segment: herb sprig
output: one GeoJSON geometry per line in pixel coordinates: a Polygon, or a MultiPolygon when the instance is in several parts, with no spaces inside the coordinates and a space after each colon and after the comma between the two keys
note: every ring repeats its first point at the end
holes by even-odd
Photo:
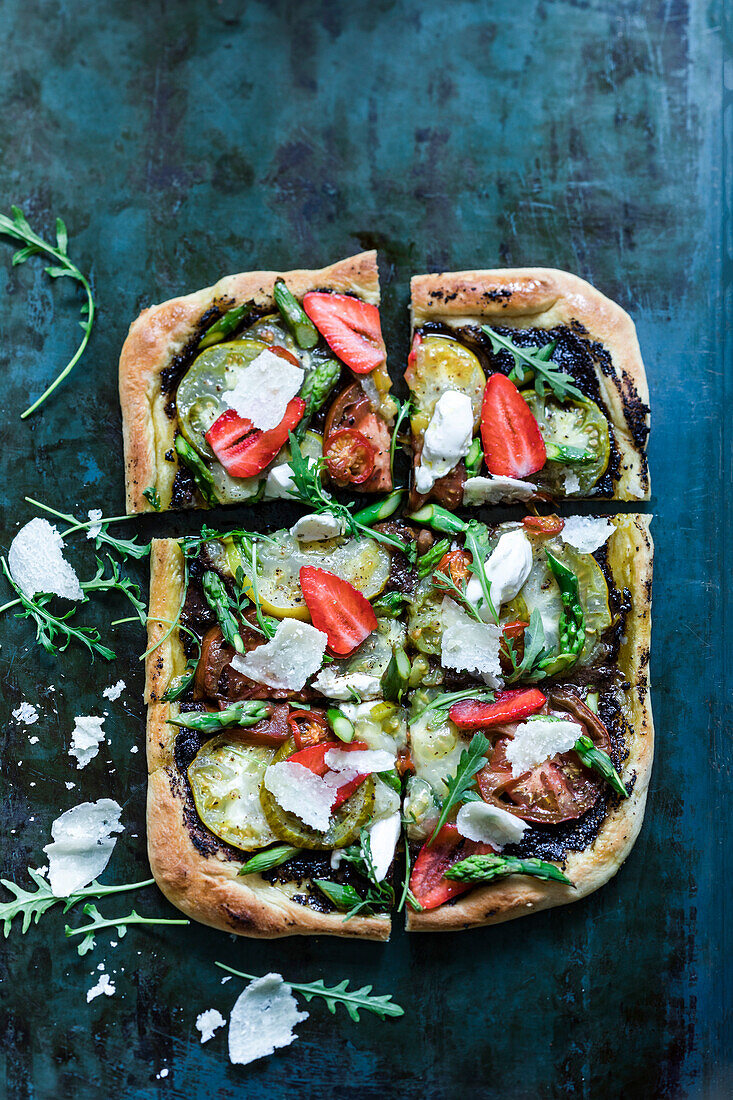
{"type": "Polygon", "coordinates": [[[390,473],[394,476],[394,463],[400,428],[405,419],[410,416],[413,410],[412,399],[411,395],[404,402],[398,402],[398,409],[394,425],[392,431],[390,447],[390,473]]]}
{"type": "Polygon", "coordinates": [[[425,717],[425,715],[449,709],[455,703],[465,699],[473,699],[483,702],[493,702],[495,698],[495,692],[480,688],[470,688],[448,693],[441,693],[435,697],[421,709],[410,718],[413,723],[425,717]]]}
{"type": "Polygon", "coordinates": [[[87,887],[73,892],[67,897],[59,897],[53,894],[48,880],[37,870],[28,867],[28,873],[38,889],[29,891],[6,879],[0,879],[0,883],[13,895],[13,900],[6,902],[0,902],[0,920],[4,926],[3,931],[6,939],[9,935],[15,919],[22,918],[21,934],[25,934],[32,923],[37,924],[44,913],[54,905],[64,904],[64,913],[81,901],[91,898],[99,898],[146,887],[154,884],[154,878],[134,883],[105,886],[94,881],[87,887]]]}
{"type": "MultiPolygon", "coordinates": [[[[348,980],[344,980],[333,987],[327,987],[321,978],[312,983],[302,983],[286,982],[290,989],[302,995],[309,1002],[316,996],[324,1000],[329,1011],[335,1015],[336,1005],[342,1005],[350,1017],[355,1022],[360,1022],[359,1012],[365,1011],[371,1012],[383,1020],[387,1017],[398,1017],[404,1015],[404,1009],[392,1001],[391,995],[371,996],[372,986],[366,985],[356,990],[348,990],[348,980]]],[[[257,977],[234,969],[227,965],[217,961],[215,965],[224,971],[248,981],[257,981],[257,977]]]]}
{"type": "Polygon", "coordinates": [[[87,903],[83,909],[83,913],[91,918],[90,922],[75,928],[65,925],[65,934],[67,938],[83,935],[83,939],[77,948],[78,954],[82,957],[95,947],[95,933],[110,928],[115,928],[119,937],[124,936],[127,926],[134,925],[187,925],[191,922],[186,919],[175,919],[149,918],[141,916],[133,909],[127,916],[105,919],[93,903],[87,903]]]}
{"type": "Polygon", "coordinates": [[[568,397],[585,401],[584,395],[574,384],[573,377],[549,359],[557,346],[557,341],[553,340],[539,348],[524,348],[517,345],[509,338],[500,334],[485,324],[481,329],[490,340],[493,353],[507,352],[513,357],[514,367],[509,376],[512,381],[523,383],[528,368],[532,375],[534,388],[539,396],[544,396],[547,386],[559,401],[565,401],[568,397]]]}
{"type": "Polygon", "coordinates": [[[447,821],[451,811],[459,802],[463,801],[465,796],[473,786],[476,774],[483,768],[486,762],[485,755],[490,746],[490,742],[482,733],[476,732],[468,746],[461,754],[455,775],[445,779],[448,790],[443,802],[441,812],[435,827],[427,843],[428,847],[432,845],[436,837],[447,821]]]}
{"type": "Polygon", "coordinates": [[[346,910],[344,920],[348,920],[362,912],[366,915],[372,915],[376,909],[390,908],[395,902],[394,890],[388,882],[378,880],[374,866],[369,835],[366,829],[361,829],[359,846],[353,845],[343,850],[342,859],[353,864],[358,871],[369,883],[365,895],[361,896],[352,885],[336,883],[326,880],[314,880],[314,883],[337,908],[346,910]]]}
{"type": "Polygon", "coordinates": [[[128,540],[122,539],[109,535],[107,528],[111,524],[130,520],[130,516],[124,516],[102,517],[98,519],[80,520],[72,514],[64,514],[39,501],[29,497],[24,497],[26,502],[43,511],[71,525],[71,526],[61,533],[63,538],[82,530],[88,531],[99,527],[99,531],[95,533],[94,537],[96,549],[101,549],[102,545],[109,546],[124,559],[130,557],[137,559],[141,559],[149,555],[150,549],[150,544],[141,545],[137,543],[137,535],[128,540]]]}

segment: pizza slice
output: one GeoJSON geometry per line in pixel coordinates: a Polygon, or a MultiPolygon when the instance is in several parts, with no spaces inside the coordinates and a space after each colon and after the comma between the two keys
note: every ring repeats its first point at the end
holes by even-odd
{"type": "Polygon", "coordinates": [[[289,437],[292,432],[308,455],[322,456],[331,483],[365,493],[391,489],[390,430],[395,411],[379,317],[379,281],[375,252],[366,252],[314,271],[254,272],[226,277],[212,287],[145,309],[131,327],[120,356],[119,381],[122,412],[128,513],[252,502],[262,498],[287,496],[291,491],[289,437]]]}
{"type": "Polygon", "coordinates": [[[627,313],[582,279],[558,270],[530,268],[419,275],[411,283],[412,344],[405,377],[411,391],[414,464],[411,507],[433,500],[450,509],[509,501],[595,497],[600,499],[645,500],[651,495],[645,449],[649,426],[648,388],[635,328],[627,313]]]}

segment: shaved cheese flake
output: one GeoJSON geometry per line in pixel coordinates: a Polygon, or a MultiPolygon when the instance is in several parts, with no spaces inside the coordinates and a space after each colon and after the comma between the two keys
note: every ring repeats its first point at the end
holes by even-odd
{"type": "Polygon", "coordinates": [[[309,624],[288,617],[280,622],[273,638],[244,656],[235,654],[230,665],[237,671],[257,682],[278,689],[299,690],[304,686],[309,676],[320,669],[328,640],[326,634],[309,624]]]}
{"type": "Polygon", "coordinates": [[[395,758],[394,754],[381,750],[356,749],[352,751],[337,749],[330,749],[325,754],[324,761],[328,767],[337,772],[352,771],[357,774],[369,774],[393,769],[395,765],[395,758]]]}
{"type": "Polygon", "coordinates": [[[442,635],[441,650],[441,662],[444,667],[468,672],[481,677],[488,686],[495,687],[501,686],[502,682],[499,654],[501,634],[496,624],[480,623],[471,617],[454,601],[445,596],[441,608],[442,635]]]}
{"type": "Polygon", "coordinates": [[[240,417],[251,420],[256,428],[268,431],[280,424],[284,417],[288,404],[299,392],[304,380],[304,370],[268,350],[263,350],[245,370],[239,373],[234,388],[222,394],[222,400],[230,408],[234,409],[240,417]]]}
{"type": "Polygon", "coordinates": [[[399,810],[388,817],[374,822],[369,829],[369,836],[372,859],[376,880],[381,881],[385,878],[393,861],[397,842],[399,838],[401,827],[401,815],[399,810]]]}
{"type": "MultiPolygon", "coordinates": [[[[483,566],[485,576],[489,582],[491,599],[494,608],[497,613],[502,605],[514,599],[525,583],[531,571],[532,565],[532,546],[523,529],[519,528],[503,533],[496,546],[483,566]]],[[[471,576],[466,589],[466,597],[470,603],[478,608],[482,617],[489,617],[491,613],[489,608],[485,606],[481,583],[478,577],[471,576]]]]}
{"type": "Polygon", "coordinates": [[[328,829],[334,795],[333,790],[322,778],[299,763],[292,761],[282,761],[268,767],[264,774],[264,785],[283,809],[294,814],[310,827],[324,833],[328,829]]]}
{"type": "Polygon", "coordinates": [[[473,801],[461,806],[456,819],[456,825],[460,834],[468,839],[490,845],[499,851],[506,845],[520,842],[529,825],[514,814],[495,806],[483,802],[473,801]]]}
{"type": "Polygon", "coordinates": [[[121,807],[116,801],[104,798],[95,803],[87,802],[78,805],[67,811],[55,820],[51,827],[52,842],[43,848],[49,859],[49,879],[53,893],[58,897],[66,897],[74,891],[86,887],[106,869],[117,839],[110,834],[125,831],[120,822],[121,807]]]}
{"type": "Polygon", "coordinates": [[[126,687],[125,681],[120,679],[117,683],[104,689],[102,693],[104,697],[111,701],[115,701],[119,698],[126,687]]]}
{"type": "Polygon", "coordinates": [[[517,725],[513,738],[509,742],[506,749],[506,758],[512,768],[512,773],[515,778],[531,770],[557,754],[569,751],[584,731],[582,726],[571,721],[549,717],[535,717],[517,725]]]}
{"type": "Polygon", "coordinates": [[[92,521],[87,530],[87,539],[95,539],[101,532],[102,528],[101,521],[103,514],[102,509],[89,509],[88,514],[89,520],[92,521]]]}
{"type": "Polygon", "coordinates": [[[229,1023],[228,1044],[230,1061],[235,1064],[247,1064],[273,1053],[275,1049],[290,1045],[297,1037],[292,1030],[297,1024],[308,1018],[308,1013],[299,1011],[290,986],[284,983],[280,974],[270,973],[250,983],[236,1001],[232,1010],[229,1023]]]}
{"type": "Polygon", "coordinates": [[[580,489],[580,484],[578,476],[575,472],[569,471],[565,473],[563,482],[565,494],[568,495],[578,493],[580,489]]]}
{"type": "Polygon", "coordinates": [[[38,721],[39,715],[35,706],[27,701],[23,700],[18,707],[12,711],[12,715],[15,720],[22,723],[27,726],[31,725],[38,721]]]}
{"type": "Polygon", "coordinates": [[[79,600],[84,597],[77,574],[73,568],[63,557],[63,541],[56,528],[45,519],[34,518],[21,529],[12,541],[8,556],[8,563],[11,576],[26,597],[32,598],[37,593],[55,594],[73,600],[79,600]]]}
{"type": "Polygon", "coordinates": [[[84,716],[75,717],[75,725],[72,734],[72,741],[68,754],[77,758],[77,769],[82,769],[93,759],[97,756],[100,744],[105,736],[102,726],[104,721],[104,717],[84,716]]]}
{"type": "Polygon", "coordinates": [[[561,537],[565,543],[582,553],[592,553],[604,545],[614,530],[614,525],[604,518],[573,516],[565,519],[561,537]]]}
{"type": "Polygon", "coordinates": [[[344,673],[330,665],[321,671],[311,685],[320,693],[328,698],[340,701],[347,701],[353,698],[353,690],[363,699],[378,699],[381,693],[381,681],[380,677],[361,672],[344,673]]]}
{"type": "Polygon", "coordinates": [[[328,514],[311,514],[300,517],[290,530],[290,534],[299,541],[306,542],[320,541],[331,539],[343,534],[345,529],[344,522],[341,518],[328,514]]]}
{"type": "Polygon", "coordinates": [[[195,1026],[201,1035],[201,1043],[207,1043],[214,1035],[215,1031],[225,1025],[226,1021],[219,1011],[212,1008],[200,1013],[197,1017],[195,1026]]]}
{"type": "Polygon", "coordinates": [[[467,506],[476,506],[493,503],[517,501],[527,501],[537,494],[537,486],[529,482],[505,476],[491,475],[490,477],[476,476],[466,480],[463,487],[463,504],[467,506]]]}
{"type": "Polygon", "coordinates": [[[97,997],[103,994],[109,997],[113,996],[116,991],[116,987],[107,973],[102,973],[96,985],[89,989],[86,994],[87,1004],[97,997]]]}

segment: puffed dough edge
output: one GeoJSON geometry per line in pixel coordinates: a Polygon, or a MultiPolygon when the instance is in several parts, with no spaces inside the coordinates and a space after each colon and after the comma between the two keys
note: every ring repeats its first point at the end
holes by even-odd
{"type": "Polygon", "coordinates": [[[519,268],[418,275],[411,279],[411,314],[413,330],[428,321],[441,321],[453,327],[470,323],[494,322],[507,327],[532,327],[546,328],[580,322],[591,340],[599,342],[611,354],[612,368],[607,375],[596,363],[595,372],[605,409],[609,416],[621,457],[620,472],[614,500],[648,500],[651,492],[645,450],[635,443],[625,413],[625,402],[649,404],[648,386],[634,322],[622,308],[578,276],[560,270],[541,268],[519,268]]]}
{"type": "Polygon", "coordinates": [[[575,888],[521,876],[514,876],[474,890],[454,903],[423,913],[408,912],[406,926],[408,931],[450,931],[500,923],[545,909],[577,901],[601,887],[616,873],[633,846],[642,825],[653,758],[654,732],[648,681],[648,667],[651,630],[651,591],[653,560],[653,545],[649,529],[651,517],[642,514],[610,517],[616,529],[608,543],[608,561],[617,587],[630,589],[633,605],[627,619],[624,640],[619,653],[619,668],[629,684],[622,709],[627,728],[626,743],[629,754],[622,768],[622,778],[627,782],[635,776],[633,792],[610,811],[590,847],[581,852],[568,852],[565,872],[575,888]]]}
{"type": "Polygon", "coordinates": [[[230,309],[250,300],[256,308],[274,304],[273,291],[275,280],[282,278],[297,298],[311,290],[325,289],[337,292],[354,292],[370,304],[379,305],[380,295],[376,251],[372,250],[339,261],[320,270],[297,270],[286,272],[263,271],[237,274],[223,278],[213,286],[145,309],[131,325],[121,351],[119,365],[119,393],[122,412],[127,514],[155,510],[143,494],[149,485],[157,488],[162,510],[170,509],[173,483],[178,467],[177,456],[171,462],[164,457],[174,446],[177,419],[168,417],[164,409],[171,396],[161,393],[160,374],[184,348],[197,332],[202,316],[213,307],[223,305],[230,309]]]}
{"type": "MultiPolygon", "coordinates": [[[[184,780],[176,767],[173,755],[176,728],[167,724],[169,704],[159,701],[172,677],[182,674],[186,658],[175,630],[146,658],[147,747],[147,844],[152,873],[161,891],[172,904],[195,920],[226,932],[257,938],[276,938],[293,935],[321,934],[378,940],[388,940],[391,926],[390,917],[358,917],[345,921],[342,913],[321,914],[292,901],[283,891],[256,875],[237,877],[244,860],[229,860],[219,853],[205,856],[193,845],[185,819],[184,780]]],[[[184,561],[177,542],[173,539],[155,539],[151,546],[150,613],[148,627],[148,649],[160,642],[176,618],[183,594],[184,561]]]]}

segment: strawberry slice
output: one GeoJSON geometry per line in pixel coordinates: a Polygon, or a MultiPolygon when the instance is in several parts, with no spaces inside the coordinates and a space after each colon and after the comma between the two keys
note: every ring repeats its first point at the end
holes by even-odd
{"type": "Polygon", "coordinates": [[[490,474],[513,477],[521,479],[541,469],[546,463],[546,448],[536,419],[512,381],[500,373],[489,376],[484,393],[481,416],[481,433],[485,458],[490,474]]]}
{"type": "Polygon", "coordinates": [[[219,461],[231,476],[242,478],[252,477],[264,470],[287,442],[289,434],[301,420],[305,411],[305,402],[299,397],[294,397],[288,404],[284,418],[275,428],[265,431],[255,428],[251,420],[239,416],[233,408],[221,414],[206,434],[205,438],[219,461]]]}
{"type": "Polygon", "coordinates": [[[348,656],[377,628],[377,620],[374,610],[365,596],[345,580],[325,570],[314,567],[301,567],[299,577],[302,590],[314,627],[327,634],[329,648],[336,656],[348,656]]]}
{"type": "Polygon", "coordinates": [[[472,888],[474,884],[445,878],[445,872],[456,863],[474,854],[487,854],[496,850],[492,846],[466,839],[460,835],[455,824],[445,824],[431,845],[427,841],[417,856],[410,879],[410,891],[423,910],[431,910],[472,888]]]}
{"type": "Polygon", "coordinates": [[[449,717],[459,729],[469,731],[478,730],[521,720],[539,711],[546,702],[546,696],[537,689],[517,689],[498,693],[493,704],[470,699],[466,699],[453,704],[449,711],[449,717]]]}
{"type": "Polygon", "coordinates": [[[323,336],[334,353],[357,374],[366,374],[386,362],[386,348],[382,337],[380,317],[377,307],[354,297],[327,292],[308,292],[303,299],[303,308],[323,336]]]}

